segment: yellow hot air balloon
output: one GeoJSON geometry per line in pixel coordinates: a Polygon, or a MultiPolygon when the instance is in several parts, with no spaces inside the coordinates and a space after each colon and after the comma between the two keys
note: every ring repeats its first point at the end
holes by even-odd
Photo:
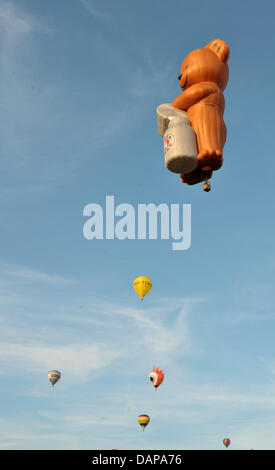
{"type": "Polygon", "coordinates": [[[134,280],[133,286],[138,295],[140,296],[141,300],[143,300],[143,297],[151,290],[152,286],[152,282],[148,277],[144,276],[140,276],[134,280]]]}
{"type": "Polygon", "coordinates": [[[148,424],[150,421],[150,417],[147,415],[143,414],[138,417],[138,422],[143,429],[144,432],[144,429],[148,424]]]}

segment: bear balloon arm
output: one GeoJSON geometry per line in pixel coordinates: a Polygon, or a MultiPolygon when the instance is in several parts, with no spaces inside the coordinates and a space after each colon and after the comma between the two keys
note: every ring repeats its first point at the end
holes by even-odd
{"type": "Polygon", "coordinates": [[[197,103],[206,98],[211,94],[218,92],[218,86],[211,82],[201,82],[201,83],[193,85],[189,88],[184,91],[177,97],[175,99],[172,103],[175,108],[180,109],[186,111],[190,107],[197,103]]]}

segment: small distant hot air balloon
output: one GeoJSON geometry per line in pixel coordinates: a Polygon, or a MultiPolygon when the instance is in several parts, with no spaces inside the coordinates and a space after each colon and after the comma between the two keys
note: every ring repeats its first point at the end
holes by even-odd
{"type": "Polygon", "coordinates": [[[144,432],[144,429],[148,424],[150,420],[150,417],[147,415],[143,414],[138,417],[138,422],[143,429],[144,432]]]}
{"type": "Polygon", "coordinates": [[[134,280],[133,286],[138,295],[140,296],[141,300],[143,300],[143,297],[151,290],[152,286],[152,282],[148,277],[144,276],[140,276],[134,280]]]}
{"type": "Polygon", "coordinates": [[[164,379],[164,375],[163,371],[158,368],[158,366],[156,369],[154,365],[153,370],[149,375],[149,378],[153,386],[154,386],[156,390],[160,384],[161,384],[164,379]]]}
{"type": "Polygon", "coordinates": [[[54,385],[61,377],[61,373],[57,370],[53,370],[48,373],[48,378],[49,380],[52,384],[53,387],[54,385]]]}
{"type": "Polygon", "coordinates": [[[228,448],[231,442],[229,438],[225,438],[223,441],[223,445],[224,444],[226,448],[228,448]]]}

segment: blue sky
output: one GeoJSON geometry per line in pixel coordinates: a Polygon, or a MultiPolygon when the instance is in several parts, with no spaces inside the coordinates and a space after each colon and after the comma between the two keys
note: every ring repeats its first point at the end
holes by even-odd
{"type": "Polygon", "coordinates": [[[0,1],[0,166],[1,249],[0,254],[0,376],[0,449],[222,449],[223,437],[230,436],[232,449],[272,449],[275,441],[274,274],[274,161],[273,157],[274,113],[274,69],[273,52],[275,8],[273,2],[205,1],[118,1],[67,0],[40,2],[34,0],[0,1]],[[225,119],[228,135],[224,151],[224,166],[212,177],[212,191],[206,195],[200,185],[188,187],[165,168],[161,140],[157,130],[155,109],[160,103],[172,101],[180,92],[177,78],[182,60],[191,50],[202,47],[218,36],[230,45],[229,82],[225,91],[225,119]],[[84,206],[89,203],[105,204],[106,195],[115,195],[115,203],[192,204],[192,244],[188,251],[172,251],[171,240],[86,240],[82,235],[84,206]],[[132,281],[141,274],[152,278],[153,288],[142,304],[132,288],[132,281]],[[165,380],[156,393],[147,376],[155,364],[165,371],[165,380]],[[53,390],[46,375],[51,368],[61,370],[62,378],[53,390]],[[140,413],[150,414],[151,422],[143,434],[136,421],[140,413]]]}

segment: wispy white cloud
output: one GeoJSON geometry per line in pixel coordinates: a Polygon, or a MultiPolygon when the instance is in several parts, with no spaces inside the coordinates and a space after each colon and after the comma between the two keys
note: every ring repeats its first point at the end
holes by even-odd
{"type": "Polygon", "coordinates": [[[63,276],[58,275],[54,274],[50,274],[36,270],[27,268],[21,266],[4,263],[0,263],[0,277],[1,273],[5,272],[5,277],[8,277],[28,282],[35,282],[55,284],[69,284],[77,282],[76,280],[70,279],[63,276]]]}
{"type": "Polygon", "coordinates": [[[11,368],[19,370],[38,372],[42,370],[48,371],[52,369],[62,370],[62,376],[67,374],[69,382],[74,379],[88,377],[92,371],[108,366],[112,361],[120,356],[119,351],[115,352],[107,349],[104,345],[100,346],[96,344],[92,345],[85,344],[57,345],[59,344],[49,346],[38,344],[21,345],[9,343],[8,344],[2,343],[0,347],[0,353],[2,368],[6,365],[11,371],[11,368]]]}
{"type": "MultiPolygon", "coordinates": [[[[0,5],[0,20],[2,27],[0,34],[0,70],[3,80],[0,92],[3,125],[0,132],[1,169],[12,173],[17,177],[5,180],[0,189],[0,204],[14,203],[18,197],[31,198],[35,194],[46,191],[61,184],[67,184],[73,176],[78,165],[92,158],[96,159],[102,149],[111,142],[117,142],[123,134],[133,131],[144,119],[145,113],[151,112],[153,120],[155,115],[152,103],[159,90],[164,90],[170,73],[169,60],[165,65],[157,63],[149,56],[136,64],[137,50],[133,50],[133,55],[128,55],[121,49],[120,45],[110,41],[100,30],[94,33],[94,40],[90,55],[93,64],[104,57],[107,70],[112,70],[112,81],[99,105],[96,98],[91,112],[81,108],[76,119],[74,113],[67,111],[74,108],[77,101],[74,95],[83,96],[83,91],[72,91],[70,82],[61,82],[45,71],[39,48],[39,35],[43,34],[49,47],[53,35],[57,36],[56,31],[41,18],[28,13],[23,7],[2,1],[0,5]],[[117,95],[115,78],[123,92],[117,95]],[[47,133],[47,150],[42,144],[47,133]],[[81,152],[71,150],[81,148],[81,152]],[[56,129],[60,129],[58,137],[56,129]],[[39,76],[39,86],[36,85],[39,76]]],[[[110,28],[109,11],[89,0],[79,0],[82,7],[96,20],[110,28]]],[[[87,91],[91,100],[97,93],[92,85],[87,91]]]]}
{"type": "MultiPolygon", "coordinates": [[[[152,393],[146,394],[133,386],[130,397],[122,390],[108,390],[108,383],[99,395],[93,392],[92,400],[76,401],[73,407],[69,406],[71,400],[64,394],[57,398],[61,388],[54,391],[59,405],[55,412],[43,407],[32,415],[24,429],[22,425],[25,418],[23,411],[16,421],[11,418],[5,427],[5,419],[1,420],[1,429],[5,429],[5,441],[9,447],[36,448],[37,444],[44,448],[46,444],[52,448],[67,448],[69,442],[72,448],[113,448],[115,442],[119,442],[122,448],[143,449],[161,448],[178,449],[223,449],[222,440],[225,436],[231,437],[231,449],[243,449],[247,448],[266,449],[274,449],[274,422],[275,416],[273,399],[272,404],[265,402],[266,392],[260,402],[256,394],[249,394],[246,389],[242,394],[232,394],[233,389],[223,389],[225,401],[215,403],[218,395],[214,387],[201,385],[188,391],[189,384],[169,392],[170,386],[163,394],[161,390],[157,392],[148,388],[152,393]],[[148,412],[152,419],[146,431],[148,435],[146,441],[138,428],[137,417],[142,412],[148,412]],[[253,406],[255,417],[248,417],[245,413],[253,406]],[[156,427],[165,435],[164,441],[160,441],[156,427]],[[197,392],[201,396],[194,399],[193,392],[197,392]],[[131,410],[128,409],[129,399],[132,403],[131,410]],[[53,432],[56,442],[51,441],[53,432]],[[185,425],[176,426],[177,421],[185,425]],[[152,399],[148,401],[148,395],[152,395],[152,399]],[[36,429],[36,438],[32,431],[36,429]],[[114,437],[113,432],[115,427],[116,432],[114,437]],[[257,418],[257,413],[262,415],[257,418]],[[89,439],[84,438],[88,435],[89,439]]],[[[258,392],[263,392],[259,386],[258,392]]]]}
{"type": "MultiPolygon", "coordinates": [[[[5,124],[1,128],[0,136],[1,148],[1,165],[2,171],[13,171],[16,180],[16,171],[30,165],[31,157],[31,140],[33,143],[33,134],[49,109],[51,101],[56,95],[56,91],[51,84],[44,82],[40,87],[39,93],[36,93],[34,84],[40,59],[37,47],[37,39],[40,34],[49,36],[51,31],[44,21],[30,14],[23,8],[10,2],[0,1],[0,70],[2,81],[0,93],[1,107],[0,117],[5,124]],[[30,138],[30,129],[32,134],[30,138]]],[[[42,190],[46,187],[39,181],[24,181],[21,173],[20,184],[8,185],[7,180],[1,184],[0,197],[1,202],[5,203],[10,200],[14,200],[18,194],[31,194],[42,190]]]]}
{"type": "Polygon", "coordinates": [[[88,13],[92,16],[94,20],[105,23],[110,21],[111,20],[111,16],[109,14],[106,10],[102,8],[102,3],[101,5],[101,9],[96,8],[94,5],[94,1],[90,0],[79,0],[81,5],[83,6],[88,13]]]}
{"type": "Polygon", "coordinates": [[[118,360],[126,381],[127,374],[132,374],[134,370],[123,366],[128,361],[129,355],[135,362],[137,368],[143,367],[142,362],[151,357],[149,363],[158,358],[168,365],[178,353],[179,348],[182,354],[192,347],[187,322],[189,306],[182,307],[181,301],[162,305],[162,301],[157,305],[141,309],[114,301],[87,296],[84,282],[77,282],[72,279],[27,268],[1,263],[0,268],[1,291],[0,296],[0,320],[1,324],[0,335],[1,342],[0,351],[1,373],[12,375],[17,371],[21,375],[23,370],[36,374],[47,373],[48,369],[58,368],[71,379],[87,380],[93,371],[111,367],[118,360]],[[169,324],[169,313],[174,315],[173,323],[169,324]],[[140,362],[140,350],[143,350],[143,358],[140,362]],[[51,328],[54,321],[55,328],[51,328]]]}
{"type": "Polygon", "coordinates": [[[141,59],[139,56],[139,51],[133,46],[132,54],[124,52],[120,45],[112,42],[102,35],[98,35],[94,49],[94,53],[104,58],[106,65],[106,69],[112,71],[110,75],[110,80],[113,80],[113,77],[119,78],[128,100],[130,99],[138,110],[140,106],[146,113],[148,108],[145,108],[146,100],[149,108],[153,102],[154,103],[157,96],[167,95],[167,88],[172,81],[174,76],[173,67],[173,62],[170,58],[164,62],[151,56],[146,50],[141,59]]]}
{"type": "MultiPolygon", "coordinates": [[[[167,94],[167,86],[174,74],[173,70],[173,66],[172,62],[167,61],[167,63],[163,64],[155,62],[152,58],[148,56],[145,60],[144,66],[142,67],[135,68],[132,70],[131,79],[129,82],[130,86],[130,92],[133,96],[137,98],[147,97],[154,97],[158,95],[162,96],[166,92],[167,94]]],[[[166,100],[169,101],[168,94],[166,100]]]]}
{"type": "Polygon", "coordinates": [[[7,35],[9,39],[29,34],[33,31],[37,29],[41,29],[40,23],[32,16],[23,11],[10,2],[2,1],[0,3],[0,23],[2,27],[1,29],[3,34],[7,35]]]}
{"type": "Polygon", "coordinates": [[[18,399],[41,401],[41,405],[32,417],[31,426],[24,428],[20,425],[25,420],[24,409],[16,420],[10,418],[3,440],[6,448],[32,448],[48,446],[54,448],[109,448],[120,447],[111,441],[110,434],[115,427],[124,448],[158,448],[157,438],[153,431],[155,426],[166,429],[165,448],[222,448],[222,436],[229,434],[235,448],[272,448],[272,425],[275,418],[275,386],[272,381],[273,362],[264,365],[269,382],[259,383],[253,388],[244,383],[236,387],[234,382],[221,383],[214,375],[197,377],[188,363],[198,345],[190,324],[193,317],[201,307],[202,297],[171,298],[167,297],[145,303],[140,308],[136,305],[122,303],[111,299],[86,295],[85,280],[81,283],[27,267],[0,263],[0,296],[0,370],[6,384],[16,379],[22,384],[12,392],[18,399]],[[152,439],[149,445],[141,440],[136,419],[141,412],[147,412],[151,415],[152,439]],[[160,389],[156,392],[149,382],[147,375],[153,365],[159,365],[165,371],[165,380],[160,389]],[[53,368],[61,369],[62,378],[53,393],[47,378],[48,370],[53,368]],[[175,418],[188,425],[180,428],[181,439],[174,434],[175,418]],[[58,407],[54,413],[45,404],[54,397],[58,402],[58,407]],[[249,431],[248,421],[252,424],[255,419],[261,436],[249,431]],[[85,432],[92,436],[92,444],[84,439],[78,439],[85,432]],[[81,398],[76,404],[73,397],[76,389],[81,398]],[[268,439],[264,438],[266,428],[271,433],[268,439]],[[37,429],[36,438],[32,430],[37,429]]]}

